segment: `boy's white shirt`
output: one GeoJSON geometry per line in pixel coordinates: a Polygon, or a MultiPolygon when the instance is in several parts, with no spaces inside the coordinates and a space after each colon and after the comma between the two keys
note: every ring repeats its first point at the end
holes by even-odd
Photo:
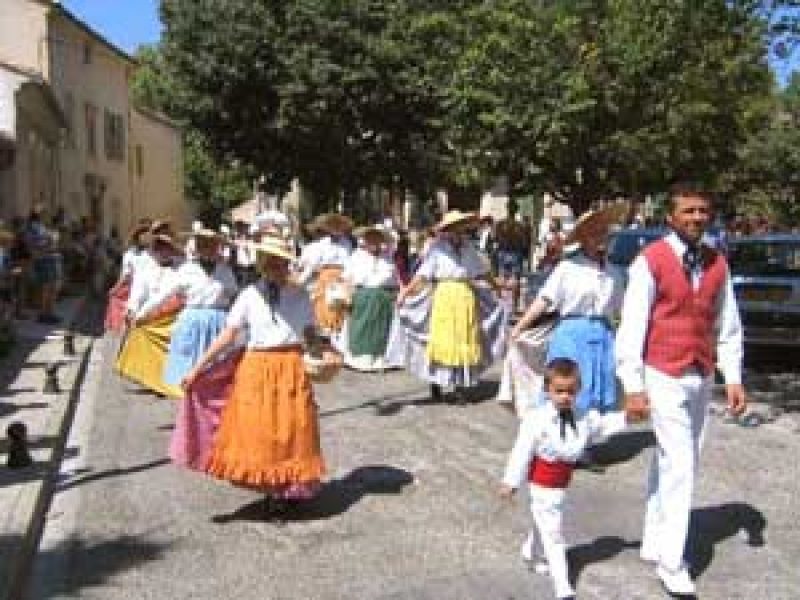
{"type": "Polygon", "coordinates": [[[587,447],[623,430],[626,426],[626,417],[624,412],[618,411],[602,414],[595,410],[591,410],[582,417],[575,420],[576,431],[566,424],[564,440],[561,436],[561,426],[558,411],[548,399],[546,404],[529,412],[520,422],[516,441],[509,457],[503,478],[503,483],[508,486],[517,489],[527,478],[530,463],[535,455],[547,461],[557,461],[576,462],[587,447]]]}

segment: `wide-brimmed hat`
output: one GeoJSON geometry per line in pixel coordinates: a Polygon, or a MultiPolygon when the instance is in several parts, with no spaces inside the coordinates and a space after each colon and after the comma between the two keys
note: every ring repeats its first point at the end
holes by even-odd
{"type": "Polygon", "coordinates": [[[267,255],[274,256],[293,263],[296,259],[296,255],[292,246],[290,240],[274,235],[263,235],[260,241],[251,243],[250,247],[255,251],[256,255],[267,255]]]}
{"type": "Polygon", "coordinates": [[[150,241],[152,245],[160,244],[164,244],[170,246],[174,250],[179,251],[181,250],[177,242],[169,235],[161,233],[155,234],[150,234],[150,241]]]}
{"type": "Polygon", "coordinates": [[[393,231],[380,224],[369,226],[363,226],[356,228],[353,232],[354,236],[361,239],[374,238],[380,238],[383,243],[390,243],[394,241],[395,237],[393,231]]]}
{"type": "Polygon", "coordinates": [[[609,228],[614,225],[622,224],[629,214],[630,207],[627,202],[619,202],[607,205],[599,209],[588,211],[580,216],[564,241],[564,245],[579,244],[586,239],[589,234],[597,228],[603,226],[609,228]]]}
{"type": "Polygon", "coordinates": [[[140,222],[133,226],[129,232],[127,238],[131,243],[135,239],[140,237],[144,234],[149,232],[151,228],[151,224],[148,222],[140,222]]]}
{"type": "Polygon", "coordinates": [[[438,232],[452,227],[458,225],[477,225],[479,222],[477,213],[471,212],[463,212],[459,210],[453,210],[447,212],[442,218],[440,222],[434,226],[434,230],[438,232]]]}
{"type": "Polygon", "coordinates": [[[180,236],[186,238],[201,238],[220,241],[223,239],[223,235],[219,232],[204,226],[202,226],[187,232],[181,232],[180,236]]]}
{"type": "Polygon", "coordinates": [[[172,220],[166,219],[158,219],[154,221],[150,224],[149,233],[154,234],[161,234],[167,231],[172,231],[172,220]]]}
{"type": "Polygon", "coordinates": [[[353,220],[344,215],[336,213],[327,213],[318,216],[312,221],[318,229],[326,232],[341,233],[348,232],[352,230],[354,226],[353,220]]]}

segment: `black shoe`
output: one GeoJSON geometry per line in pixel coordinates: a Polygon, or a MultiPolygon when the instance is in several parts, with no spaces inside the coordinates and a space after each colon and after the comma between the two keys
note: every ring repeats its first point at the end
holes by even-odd
{"type": "Polygon", "coordinates": [[[452,392],[451,398],[451,403],[458,406],[463,406],[468,405],[469,401],[463,389],[457,388],[452,392]]]}
{"type": "Polygon", "coordinates": [[[440,401],[442,398],[442,387],[438,384],[430,384],[430,396],[432,400],[436,401],[440,401]]]}

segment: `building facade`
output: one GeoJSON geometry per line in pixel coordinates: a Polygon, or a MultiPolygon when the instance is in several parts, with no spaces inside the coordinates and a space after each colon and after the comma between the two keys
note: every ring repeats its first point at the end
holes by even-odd
{"type": "MultiPolygon", "coordinates": [[[[102,232],[125,231],[142,216],[169,216],[180,226],[189,224],[190,217],[183,191],[181,132],[176,126],[157,115],[137,110],[131,105],[129,84],[136,67],[134,59],[110,43],[56,2],[41,0],[1,0],[0,5],[0,64],[39,79],[55,100],[62,120],[61,132],[55,145],[55,156],[46,166],[54,172],[44,175],[40,164],[36,173],[29,173],[29,161],[15,159],[10,169],[17,172],[12,176],[0,174],[0,178],[16,180],[56,180],[54,185],[6,186],[9,197],[0,208],[4,215],[21,214],[40,204],[47,211],[63,209],[68,219],[90,218],[102,232]]],[[[7,146],[15,146],[17,158],[27,143],[26,134],[17,128],[2,132],[7,146]]],[[[10,107],[2,105],[5,112],[21,110],[22,106],[10,107]]]]}

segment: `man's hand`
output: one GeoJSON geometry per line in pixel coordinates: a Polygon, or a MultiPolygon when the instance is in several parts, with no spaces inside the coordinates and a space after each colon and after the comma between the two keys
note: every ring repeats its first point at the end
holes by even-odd
{"type": "Polygon", "coordinates": [[[742,384],[726,384],[726,392],[728,409],[732,416],[739,416],[744,413],[747,407],[748,401],[747,395],[742,384]]]}
{"type": "Polygon", "coordinates": [[[650,405],[648,396],[643,392],[639,392],[625,395],[624,406],[625,412],[628,420],[634,422],[643,420],[649,417],[650,410],[650,405]]]}
{"type": "Polygon", "coordinates": [[[505,484],[502,484],[500,487],[498,492],[500,497],[505,500],[510,500],[513,496],[516,491],[516,489],[505,484]]]}

